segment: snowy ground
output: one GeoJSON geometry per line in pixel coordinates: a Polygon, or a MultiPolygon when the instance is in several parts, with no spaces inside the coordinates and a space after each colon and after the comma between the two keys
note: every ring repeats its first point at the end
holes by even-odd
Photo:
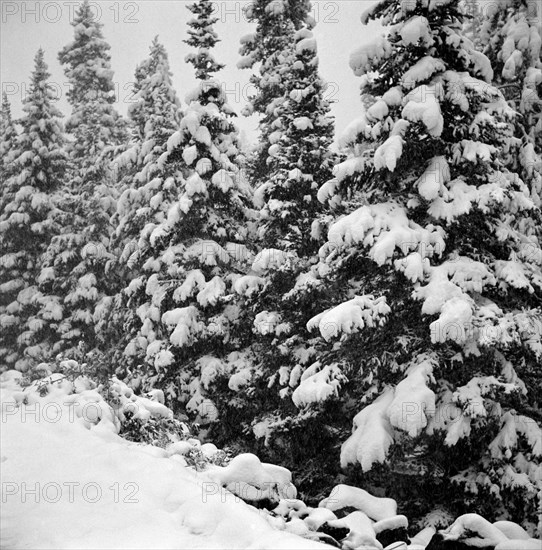
{"type": "Polygon", "coordinates": [[[7,549],[188,549],[314,549],[330,547],[317,541],[332,542],[346,550],[425,550],[434,536],[452,542],[459,541],[473,547],[500,550],[540,550],[542,541],[533,539],[520,525],[507,521],[490,522],[476,514],[465,514],[435,535],[435,527],[428,526],[407,541],[408,518],[398,513],[396,500],[373,496],[361,488],[344,485],[335,486],[317,508],[310,508],[297,498],[290,471],[277,465],[262,463],[254,454],[244,453],[222,462],[210,459],[217,450],[213,444],[203,444],[188,435],[179,437],[164,448],[130,442],[117,435],[120,423],[126,421],[128,411],[145,423],[156,418],[171,418],[172,412],[162,403],[163,395],[158,389],[145,396],[138,396],[123,382],[113,379],[106,391],[82,375],[72,380],[61,374],[51,372],[30,384],[15,370],[0,375],[1,429],[1,486],[0,547],[7,549]],[[264,498],[279,503],[272,512],[257,509],[245,503],[239,495],[252,502],[264,498]],[[190,466],[190,454],[195,448],[207,461],[196,469],[190,466]],[[338,538],[334,540],[326,531],[331,529],[338,538]]]}
{"type": "Polygon", "coordinates": [[[168,457],[161,448],[132,444],[119,437],[103,422],[89,429],[74,413],[74,408],[50,400],[15,409],[13,405],[13,391],[3,388],[2,394],[1,467],[2,495],[1,520],[1,547],[13,549],[27,548],[76,549],[121,548],[277,548],[325,548],[321,544],[273,528],[259,511],[218,487],[209,477],[184,466],[180,456],[168,457]]]}

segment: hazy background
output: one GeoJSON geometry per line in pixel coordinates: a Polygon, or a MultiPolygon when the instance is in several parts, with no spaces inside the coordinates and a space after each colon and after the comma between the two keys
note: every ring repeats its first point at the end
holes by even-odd
{"type": "MultiPolygon", "coordinates": [[[[104,36],[111,46],[112,65],[117,92],[116,108],[124,115],[132,98],[130,92],[135,66],[147,56],[151,41],[156,34],[168,52],[175,87],[182,101],[195,84],[193,67],[183,61],[190,48],[181,41],[187,37],[187,21],[192,15],[186,8],[189,0],[100,0],[91,2],[96,17],[103,25],[104,36]]],[[[44,48],[52,82],[58,94],[58,106],[65,115],[70,111],[65,96],[69,86],[56,56],[61,48],[73,40],[73,28],[70,24],[79,2],[74,0],[47,1],[0,0],[1,17],[0,26],[0,79],[2,91],[7,91],[15,118],[22,115],[21,102],[27,88],[35,53],[40,46],[44,48]]],[[[360,16],[376,0],[312,0],[313,8],[312,14],[317,23],[314,33],[317,40],[321,75],[328,83],[326,98],[333,102],[332,113],[336,118],[336,129],[338,133],[360,113],[359,82],[349,67],[349,56],[353,50],[379,33],[381,28],[374,23],[366,27],[361,24],[360,16]]],[[[242,9],[250,0],[215,0],[215,13],[219,20],[215,28],[221,40],[214,52],[215,58],[227,67],[215,76],[224,84],[231,104],[239,114],[252,90],[248,82],[252,71],[237,69],[239,40],[242,36],[255,30],[255,26],[247,22],[242,9]]],[[[236,122],[249,141],[256,139],[257,117],[239,117],[236,122]]]]}

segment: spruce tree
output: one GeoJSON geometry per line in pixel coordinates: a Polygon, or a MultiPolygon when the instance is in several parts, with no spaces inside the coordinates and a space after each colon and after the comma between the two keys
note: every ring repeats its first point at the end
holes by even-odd
{"type": "Polygon", "coordinates": [[[42,256],[52,236],[60,230],[55,221],[56,206],[52,196],[62,183],[66,168],[66,156],[63,150],[65,143],[60,119],[62,115],[54,105],[54,92],[47,81],[50,76],[44,57],[44,52],[40,49],[36,55],[28,94],[24,100],[23,110],[25,114],[20,121],[22,133],[15,137],[8,110],[3,106],[8,122],[3,144],[12,141],[8,158],[8,178],[3,185],[0,207],[0,247],[2,251],[0,270],[2,344],[1,357],[5,364],[23,371],[47,356],[51,334],[43,335],[43,323],[36,313],[42,306],[52,321],[58,318],[57,304],[51,303],[38,290],[39,279],[42,256]]]}
{"type": "Polygon", "coordinates": [[[14,122],[11,115],[11,107],[6,92],[3,92],[2,97],[2,103],[0,113],[0,182],[2,186],[7,179],[12,167],[12,160],[11,155],[14,148],[17,132],[14,122]]]}
{"type": "Polygon", "coordinates": [[[309,28],[302,25],[297,31],[291,33],[282,50],[273,54],[278,63],[273,83],[282,88],[280,97],[271,99],[261,126],[259,157],[253,162],[252,178],[257,187],[254,195],[256,233],[252,246],[255,256],[249,271],[235,283],[235,288],[242,313],[240,340],[243,344],[246,366],[240,373],[227,373],[222,388],[229,388],[218,396],[219,408],[225,420],[217,437],[234,440],[272,461],[280,461],[303,477],[304,461],[317,451],[318,445],[327,441],[322,430],[314,425],[308,431],[306,419],[300,418],[291,400],[291,389],[288,383],[290,373],[300,371],[299,362],[308,360],[311,355],[311,337],[306,328],[306,314],[316,313],[313,304],[300,298],[296,290],[300,279],[315,261],[314,256],[322,242],[320,233],[313,231],[314,220],[321,215],[323,206],[317,199],[318,188],[332,176],[332,167],[335,159],[330,150],[333,133],[333,120],[329,113],[329,105],[323,96],[325,85],[319,75],[316,43],[309,28]],[[259,160],[263,160],[259,168],[254,169],[259,160]],[[266,448],[259,447],[265,440],[266,448]]]}
{"type": "Polygon", "coordinates": [[[157,36],[151,44],[149,57],[136,68],[136,85],[134,91],[134,102],[129,109],[129,116],[133,124],[132,144],[113,162],[119,166],[129,168],[123,182],[123,190],[117,206],[115,226],[115,239],[126,250],[120,254],[124,263],[128,258],[129,250],[136,250],[135,241],[139,238],[139,234],[146,222],[145,216],[149,211],[149,201],[156,188],[148,185],[153,179],[155,174],[160,172],[162,165],[161,157],[167,152],[167,142],[170,136],[178,130],[180,121],[180,102],[173,87],[167,53],[163,45],[159,43],[157,36]]]}
{"type": "MultiPolygon", "coordinates": [[[[504,152],[511,142],[514,113],[492,82],[491,62],[461,33],[463,17],[457,1],[439,2],[384,0],[362,16],[365,23],[378,18],[390,31],[351,54],[351,67],[362,80],[362,92],[374,98],[370,108],[351,124],[342,138],[351,155],[335,167],[335,177],[322,186],[317,197],[335,210],[334,219],[323,218],[313,230],[325,232],[328,240],[319,250],[319,262],[299,279],[290,294],[307,307],[307,329],[318,339],[309,341],[296,366],[276,373],[285,395],[291,395],[306,433],[346,433],[345,419],[353,417],[353,435],[344,438],[339,460],[352,482],[380,488],[410,508],[409,517],[419,517],[433,507],[448,507],[454,515],[475,506],[486,517],[509,517],[533,531],[537,516],[535,496],[540,489],[536,474],[540,465],[539,405],[541,341],[540,304],[542,280],[540,243],[535,233],[505,224],[503,214],[533,219],[540,215],[526,184],[506,168],[504,152]]],[[[278,422],[270,414],[257,425],[259,435],[274,443],[268,426],[278,422]]],[[[326,454],[310,477],[325,476],[326,454]]]]}
{"type": "Polygon", "coordinates": [[[282,77],[285,82],[286,95],[275,109],[275,117],[272,124],[273,132],[268,136],[271,144],[267,151],[265,177],[256,191],[257,207],[260,206],[261,225],[258,241],[262,246],[297,251],[300,255],[307,254],[312,249],[311,225],[320,209],[316,196],[318,188],[331,177],[333,158],[330,148],[333,137],[333,120],[329,114],[329,103],[323,98],[325,84],[318,74],[318,59],[316,53],[316,42],[308,28],[302,28],[293,35],[295,53],[285,65],[288,69],[282,77]]]}
{"type": "Polygon", "coordinates": [[[109,174],[108,160],[105,154],[107,148],[121,144],[126,139],[125,124],[113,106],[115,99],[115,91],[109,53],[110,47],[104,38],[102,30],[103,26],[97,19],[88,0],[84,0],[77,11],[71,24],[74,28],[74,40],[60,51],[58,59],[65,68],[65,76],[69,79],[70,87],[67,97],[73,111],[66,124],[66,131],[74,136],[70,146],[70,155],[75,165],[75,172],[72,185],[77,192],[92,192],[94,186],[104,184],[109,174]]]}
{"type": "Polygon", "coordinates": [[[138,320],[130,328],[130,341],[124,350],[125,362],[133,376],[140,375],[143,385],[162,385],[169,397],[183,401],[188,411],[195,414],[199,421],[206,423],[216,420],[215,409],[206,393],[214,376],[227,367],[227,352],[231,349],[230,331],[238,316],[238,307],[230,303],[236,268],[243,260],[245,230],[242,225],[244,205],[244,185],[239,173],[237,131],[231,119],[234,113],[227,103],[221,84],[210,76],[219,66],[214,60],[208,48],[218,40],[212,29],[207,0],[203,0],[188,7],[197,17],[188,22],[191,31],[189,42],[197,51],[186,59],[194,65],[199,84],[186,98],[188,106],[181,120],[180,128],[169,137],[159,170],[154,176],[152,184],[155,191],[148,201],[153,214],[141,231],[133,258],[135,269],[141,274],[132,280],[124,291],[130,309],[136,312],[138,320]]]}
{"type": "Polygon", "coordinates": [[[127,306],[127,295],[122,291],[134,277],[141,275],[141,264],[137,260],[140,254],[138,243],[141,233],[147,224],[162,221],[164,205],[168,205],[177,198],[177,190],[165,174],[173,174],[176,170],[165,169],[168,152],[167,143],[170,136],[178,130],[181,116],[180,103],[172,84],[172,77],[166,50],[156,37],[151,44],[149,57],[137,66],[135,73],[134,100],[128,112],[133,127],[131,144],[113,162],[126,172],[121,182],[121,193],[113,220],[115,230],[112,240],[112,248],[117,259],[115,268],[122,281],[117,295],[101,310],[97,328],[104,348],[111,348],[117,358],[130,337],[130,329],[139,322],[136,312],[127,306]]]}
{"type": "Polygon", "coordinates": [[[273,125],[277,117],[276,110],[282,103],[289,92],[287,75],[292,66],[295,49],[295,32],[305,24],[311,23],[309,13],[311,3],[307,0],[257,0],[248,5],[245,10],[245,15],[250,22],[256,23],[256,32],[242,38],[240,52],[243,57],[238,64],[238,68],[258,68],[257,72],[252,75],[250,80],[256,90],[256,94],[251,98],[245,110],[245,114],[257,113],[261,115],[259,126],[260,132],[259,145],[252,158],[249,167],[251,178],[257,185],[266,178],[268,153],[271,144],[270,136],[276,129],[273,125]]]}
{"type": "Polygon", "coordinates": [[[510,169],[518,173],[531,189],[533,200],[540,204],[542,193],[542,159],[540,155],[542,144],[542,74],[540,21],[542,10],[539,3],[528,0],[510,0],[491,7],[487,16],[478,27],[477,37],[494,68],[494,83],[503,93],[511,106],[518,114],[514,119],[514,134],[515,140],[511,143],[507,158],[510,169]]]}
{"type": "Polygon", "coordinates": [[[188,22],[189,29],[188,30],[189,39],[182,41],[197,50],[186,55],[185,61],[191,63],[195,69],[195,75],[197,79],[204,80],[209,79],[213,74],[223,69],[225,65],[217,63],[210,51],[219,41],[218,36],[214,30],[213,26],[218,21],[218,17],[212,17],[214,7],[211,0],[201,0],[187,6],[189,10],[195,17],[188,22]]]}
{"type": "Polygon", "coordinates": [[[109,45],[103,37],[101,24],[96,20],[88,0],[84,0],[77,11],[73,22],[74,40],[63,49],[58,56],[71,85],[68,96],[72,111],[65,127],[73,138],[69,145],[70,167],[64,187],[59,195],[58,222],[64,230],[52,240],[44,257],[41,291],[63,304],[63,319],[57,323],[58,340],[53,351],[69,354],[81,348],[87,351],[96,347],[96,318],[102,306],[101,302],[116,291],[118,280],[114,269],[114,257],[110,249],[111,221],[117,195],[115,179],[116,175],[111,164],[111,157],[126,138],[125,125],[112,104],[115,100],[113,73],[110,66],[109,45]]]}

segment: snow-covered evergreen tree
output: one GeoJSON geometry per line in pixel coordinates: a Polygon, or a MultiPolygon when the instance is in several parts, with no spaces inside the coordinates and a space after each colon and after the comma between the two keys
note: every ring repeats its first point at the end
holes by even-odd
{"type": "Polygon", "coordinates": [[[250,80],[256,90],[256,94],[251,98],[243,113],[248,114],[257,113],[261,115],[259,145],[250,162],[250,173],[255,182],[260,183],[266,178],[267,170],[268,149],[272,144],[270,136],[276,129],[273,125],[277,118],[276,110],[282,103],[289,92],[287,84],[292,82],[287,77],[292,67],[295,50],[295,32],[305,24],[310,26],[314,24],[309,15],[310,5],[309,0],[256,0],[245,7],[245,15],[250,22],[256,23],[256,32],[242,37],[240,53],[243,57],[238,64],[238,68],[257,68],[257,72],[252,75],[250,80]]]}
{"type": "Polygon", "coordinates": [[[197,50],[186,55],[185,61],[191,63],[196,70],[196,79],[205,80],[211,77],[215,73],[224,68],[224,65],[217,63],[210,51],[219,41],[218,36],[214,30],[213,26],[218,21],[218,17],[212,17],[214,9],[213,3],[209,0],[201,0],[186,6],[195,17],[188,21],[188,31],[189,39],[183,41],[197,50]]]}
{"type": "Polygon", "coordinates": [[[124,351],[124,364],[139,367],[145,385],[159,384],[166,389],[169,396],[178,398],[185,402],[188,411],[199,415],[201,422],[215,420],[215,409],[204,394],[212,380],[212,374],[226,368],[226,353],[230,348],[230,326],[236,322],[239,309],[231,302],[235,268],[244,261],[244,239],[246,232],[243,223],[245,185],[240,173],[238,159],[237,131],[231,119],[234,113],[227,103],[221,84],[209,76],[218,67],[207,47],[217,41],[208,18],[207,0],[189,7],[198,17],[189,22],[190,29],[206,29],[191,35],[192,45],[197,48],[197,55],[186,58],[195,65],[200,84],[186,99],[188,106],[181,120],[180,128],[168,138],[166,151],[160,158],[160,168],[148,185],[155,192],[148,198],[151,214],[141,232],[131,259],[140,275],[132,280],[124,292],[130,308],[137,313],[137,322],[129,327],[130,340],[124,351]]]}
{"type": "Polygon", "coordinates": [[[267,166],[260,185],[256,191],[256,207],[260,207],[261,217],[258,242],[264,247],[295,250],[303,254],[309,253],[314,242],[310,230],[313,221],[320,209],[316,196],[318,188],[330,178],[333,159],[330,148],[333,137],[333,121],[329,114],[329,105],[323,96],[325,84],[318,74],[318,58],[316,54],[316,43],[310,30],[304,27],[293,35],[295,52],[284,66],[288,69],[282,77],[286,95],[274,104],[273,132],[267,136],[270,145],[265,155],[267,166]]]}
{"type": "Polygon", "coordinates": [[[104,345],[118,351],[125,339],[130,337],[130,330],[125,330],[125,326],[132,326],[138,319],[136,313],[126,306],[127,295],[120,291],[135,277],[141,274],[141,266],[136,260],[139,256],[138,242],[142,231],[148,223],[162,222],[164,205],[169,204],[177,198],[177,190],[164,175],[165,164],[169,156],[167,142],[171,135],[178,130],[181,116],[180,103],[172,84],[172,77],[166,50],[156,37],[151,44],[149,57],[137,66],[135,73],[134,100],[128,112],[133,127],[131,144],[113,161],[125,174],[120,184],[122,192],[117,204],[117,210],[113,219],[115,230],[111,244],[117,259],[115,268],[121,278],[121,286],[117,295],[101,309],[97,329],[104,345]]]}
{"type": "Polygon", "coordinates": [[[104,39],[101,25],[96,18],[88,0],[84,0],[76,12],[72,25],[74,29],[74,40],[59,52],[59,60],[63,65],[71,86],[67,97],[73,110],[65,126],[72,139],[69,143],[70,169],[58,201],[58,222],[64,230],[52,240],[44,257],[40,290],[62,306],[62,319],[56,323],[59,337],[53,352],[68,351],[83,345],[86,350],[96,346],[95,319],[96,308],[104,298],[116,291],[117,281],[116,273],[109,269],[114,264],[110,246],[112,228],[110,218],[114,211],[117,194],[115,181],[116,173],[111,164],[111,158],[119,145],[126,139],[125,124],[112,105],[115,100],[113,74],[110,64],[109,45],[104,39]]]}
{"type": "Polygon", "coordinates": [[[480,23],[478,30],[478,38],[494,69],[494,83],[500,88],[511,105],[519,114],[514,118],[515,140],[511,145],[508,157],[508,164],[511,169],[518,172],[531,189],[534,200],[540,205],[542,190],[542,161],[541,157],[542,143],[542,64],[541,55],[542,41],[540,27],[542,8],[539,3],[528,0],[506,0],[493,6],[487,18],[480,23]]]}
{"type": "Polygon", "coordinates": [[[1,361],[8,365],[24,371],[34,362],[38,362],[47,355],[48,341],[41,347],[43,323],[35,313],[42,307],[53,321],[57,318],[56,306],[38,291],[39,276],[42,256],[52,236],[59,231],[55,218],[56,209],[52,195],[62,184],[67,162],[63,149],[65,142],[60,120],[61,114],[54,104],[54,92],[47,81],[50,76],[44,57],[44,52],[40,49],[36,55],[34,68],[28,93],[24,100],[24,115],[20,122],[23,131],[16,137],[6,105],[2,107],[7,120],[2,147],[9,148],[7,178],[2,187],[2,196],[0,204],[0,247],[2,254],[0,261],[0,288],[1,292],[0,321],[2,336],[1,361]]]}
{"type": "MultiPolygon", "coordinates": [[[[542,282],[540,244],[530,222],[517,229],[506,223],[504,213],[531,219],[540,214],[526,185],[517,174],[508,171],[503,160],[514,115],[499,90],[493,86],[491,64],[461,32],[463,17],[456,0],[442,2],[383,0],[363,15],[363,22],[379,18],[390,31],[351,54],[351,67],[362,80],[363,92],[375,98],[369,109],[347,128],[342,142],[351,150],[349,158],[335,167],[335,176],[320,188],[318,198],[335,210],[335,219],[321,219],[312,230],[327,232],[327,242],[319,251],[320,262],[298,279],[289,296],[307,308],[307,329],[320,339],[307,342],[296,366],[277,370],[278,382],[300,411],[298,417],[310,434],[316,424],[324,434],[345,428],[344,419],[355,415],[352,434],[341,447],[341,466],[359,466],[364,483],[380,486],[409,504],[422,502],[459,508],[476,504],[489,517],[508,516],[533,530],[537,515],[536,495],[540,490],[540,411],[536,402],[541,383],[538,368],[542,352],[540,314],[542,282]]],[[[270,417],[254,427],[262,438],[269,436],[270,417]]],[[[267,326],[276,331],[285,329],[269,317],[267,326]]]]}
{"type": "Polygon", "coordinates": [[[2,103],[0,113],[0,183],[4,183],[7,179],[12,166],[11,159],[11,152],[13,151],[17,133],[15,125],[11,115],[11,107],[6,92],[3,92],[2,97],[2,103]]]}
{"type": "Polygon", "coordinates": [[[129,116],[133,124],[132,144],[113,162],[128,170],[123,182],[124,189],[117,205],[117,220],[115,224],[116,240],[121,240],[125,251],[121,256],[125,262],[136,247],[135,243],[146,222],[145,216],[149,211],[149,200],[156,191],[156,187],[148,186],[154,176],[163,166],[163,156],[167,151],[167,140],[179,128],[180,116],[180,102],[173,87],[167,52],[156,36],[151,45],[149,57],[137,67],[134,102],[129,109],[129,116]]]}
{"type": "MultiPolygon", "coordinates": [[[[318,73],[318,61],[316,43],[307,24],[314,25],[308,16],[309,2],[275,2],[261,1],[249,5],[247,14],[257,25],[256,33],[242,39],[244,58],[240,66],[252,67],[259,62],[258,74],[251,77],[257,91],[248,110],[262,113],[258,148],[249,162],[251,181],[256,187],[254,199],[254,223],[256,230],[251,242],[251,248],[255,256],[248,272],[237,280],[234,286],[242,317],[236,336],[243,349],[243,359],[236,370],[222,372],[220,388],[215,397],[224,420],[216,437],[238,439],[247,445],[246,431],[260,434],[260,427],[265,424],[278,438],[297,422],[300,430],[291,430],[291,438],[301,437],[305,441],[311,436],[291,414],[295,410],[279,382],[305,353],[307,334],[304,310],[312,311],[310,304],[301,303],[291,293],[299,274],[309,267],[321,237],[310,230],[322,207],[317,198],[318,188],[330,177],[334,159],[330,149],[333,133],[333,121],[329,114],[329,105],[323,97],[325,85],[318,73]]],[[[291,461],[291,456],[283,455],[282,459],[291,461]]],[[[279,449],[284,454],[286,444],[279,449]]],[[[295,443],[290,449],[297,452],[295,443]]]]}
{"type": "Polygon", "coordinates": [[[62,49],[58,56],[60,63],[65,66],[65,73],[71,85],[67,96],[73,111],[66,124],[66,131],[74,136],[70,146],[70,155],[74,163],[75,173],[71,186],[78,191],[92,192],[95,184],[105,184],[104,180],[109,176],[109,165],[107,157],[104,153],[106,148],[123,143],[126,139],[125,124],[113,106],[115,99],[115,92],[109,52],[111,46],[105,41],[102,31],[103,26],[96,17],[88,0],[84,0],[79,7],[71,24],[74,28],[74,40],[62,49]]]}

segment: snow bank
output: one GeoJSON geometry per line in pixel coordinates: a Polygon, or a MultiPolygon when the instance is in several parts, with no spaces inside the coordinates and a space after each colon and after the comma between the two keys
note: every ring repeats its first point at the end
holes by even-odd
{"type": "Polygon", "coordinates": [[[183,456],[153,446],[131,443],[119,437],[111,426],[99,423],[90,429],[63,401],[68,395],[60,378],[58,393],[53,393],[53,398],[27,406],[16,407],[16,396],[24,393],[13,376],[3,375],[1,397],[4,412],[9,411],[1,431],[3,504],[1,508],[2,546],[12,548],[88,549],[137,548],[175,549],[198,548],[318,549],[326,546],[273,528],[266,517],[220,486],[225,481],[248,478],[251,472],[287,486],[289,471],[276,466],[256,463],[257,459],[241,455],[222,471],[221,483],[204,472],[199,473],[183,465],[183,456]]]}

